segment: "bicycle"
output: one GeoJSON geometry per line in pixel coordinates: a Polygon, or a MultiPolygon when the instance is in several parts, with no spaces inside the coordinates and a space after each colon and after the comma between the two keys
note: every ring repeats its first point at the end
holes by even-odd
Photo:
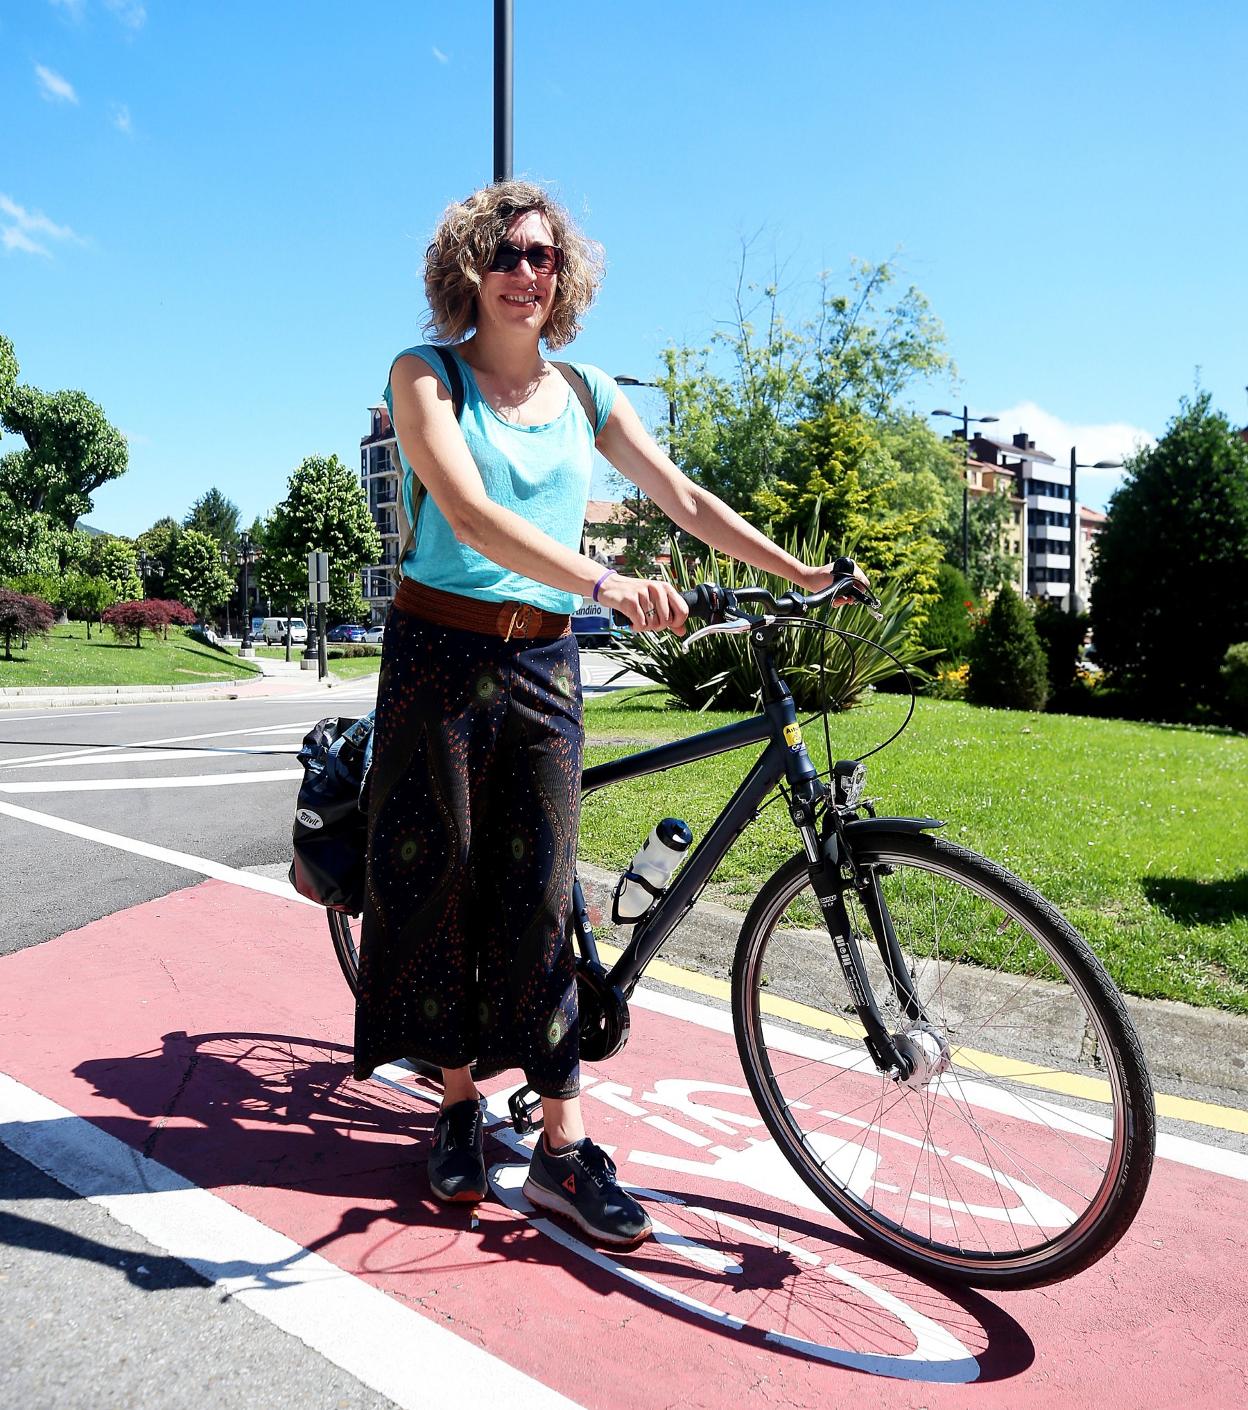
{"type": "MultiPolygon", "coordinates": [[[[1002,867],[936,834],[945,824],[934,818],[879,817],[865,794],[865,755],[818,772],[807,751],[793,700],[772,653],[780,631],[809,626],[872,645],[868,639],[808,615],[836,597],[853,596],[878,615],[879,602],[852,582],[852,565],[838,559],[839,581],[815,596],[702,585],[684,595],[692,616],[707,623],[688,642],[717,630],[746,632],[762,683],[760,714],[745,720],[584,769],[582,794],[761,743],[766,746],[666,889],[655,896],[614,965],[602,964],[580,879],[574,884],[569,925],[577,948],[582,1057],[599,1063],[619,1052],[629,1037],[629,998],[648,965],[696,900],[730,847],[778,789],[802,846],[762,887],[743,921],[732,967],[731,1008],[737,1047],[751,1093],[777,1147],[820,1202],[887,1256],[925,1275],[985,1288],[1029,1288],[1071,1276],[1103,1257],[1129,1227],[1149,1183],[1155,1143],[1155,1112],[1145,1057],[1121,997],[1083,938],[1037,891],[1002,867]]],[[[339,910],[328,912],[335,953],[354,991],[358,964],[358,923],[339,910]]],[[[509,1101],[516,1132],[531,1130],[539,1098],[523,1087],[509,1101]]]]}

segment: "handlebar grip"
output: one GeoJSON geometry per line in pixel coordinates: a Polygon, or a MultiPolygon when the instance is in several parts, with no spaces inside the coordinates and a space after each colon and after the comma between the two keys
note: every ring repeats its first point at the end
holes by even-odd
{"type": "Polygon", "coordinates": [[[856,562],[850,558],[841,555],[832,563],[832,571],[838,578],[843,577],[853,578],[857,568],[856,562]]]}

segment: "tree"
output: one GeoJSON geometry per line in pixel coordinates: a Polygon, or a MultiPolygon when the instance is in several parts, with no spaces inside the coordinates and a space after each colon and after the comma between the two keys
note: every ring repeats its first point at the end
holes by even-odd
{"type": "Polygon", "coordinates": [[[1051,699],[1075,683],[1079,652],[1087,633],[1089,619],[1086,613],[1071,613],[1061,599],[1045,598],[1036,603],[1033,610],[1033,618],[1036,630],[1047,657],[1049,690],[1051,699]]]}
{"type": "Polygon", "coordinates": [[[212,609],[227,600],[233,590],[233,578],[221,559],[221,548],[216,539],[193,528],[185,528],[177,536],[172,548],[171,562],[165,583],[165,590],[195,608],[201,618],[206,618],[212,609]]]}
{"type": "MultiPolygon", "coordinates": [[[[1006,486],[1000,486],[969,497],[967,520],[967,575],[975,595],[985,597],[992,596],[1002,589],[1016,585],[1019,577],[1019,559],[1007,548],[1007,532],[1012,523],[1012,511],[1006,486]]],[[[962,519],[961,492],[958,488],[956,516],[941,523],[938,533],[947,562],[960,565],[962,560],[962,519]]]]}
{"type": "Polygon", "coordinates": [[[19,369],[11,341],[0,334],[0,426],[25,440],[26,448],[0,457],[0,496],[23,515],[46,515],[50,526],[72,531],[80,517],[91,510],[93,492],[123,473],[128,465],[125,438],[109,423],[101,408],[79,391],[46,392],[17,383],[19,369]]]}
{"type": "Polygon", "coordinates": [[[117,594],[112,585],[104,579],[91,577],[81,573],[66,575],[61,588],[60,602],[67,614],[72,620],[85,621],[87,629],[87,639],[91,639],[92,621],[99,621],[102,613],[116,602],[117,594]]]}
{"type": "Polygon", "coordinates": [[[1200,393],[1192,400],[1184,399],[1159,443],[1127,460],[1124,480],[1110,502],[1108,518],[1098,537],[1091,606],[1098,658],[1118,683],[1155,713],[1170,718],[1188,718],[1195,706],[1217,700],[1223,692],[1218,670],[1230,645],[1248,639],[1248,447],[1221,413],[1212,409],[1209,393],[1200,393]]]}
{"type": "Polygon", "coordinates": [[[183,521],[184,527],[195,530],[214,539],[220,552],[231,553],[236,552],[239,535],[239,508],[218,489],[213,487],[194,503],[183,521]]]}
{"type": "Polygon", "coordinates": [[[135,539],[136,549],[146,554],[148,563],[143,587],[146,593],[152,578],[158,578],[162,584],[167,581],[172,567],[174,547],[182,529],[172,517],[163,516],[135,539]]]}
{"type": "Polygon", "coordinates": [[[899,472],[877,433],[876,423],[854,408],[828,403],[818,415],[795,425],[786,454],[785,477],[756,495],[757,516],[775,534],[804,533],[810,540],[823,533],[841,551],[851,550],[871,575],[896,584],[918,607],[913,625],[920,625],[925,605],[935,597],[940,548],[929,530],[930,511],[910,509],[894,510],[888,502],[899,472]]]}
{"type": "Polygon", "coordinates": [[[47,602],[35,597],[0,588],[0,630],[5,640],[5,661],[12,661],[12,640],[16,636],[24,640],[31,636],[48,636],[55,617],[53,609],[47,602]]]}
{"type": "Polygon", "coordinates": [[[134,634],[136,647],[142,648],[142,634],[144,630],[164,632],[170,624],[175,622],[189,624],[195,620],[193,613],[181,603],[154,599],[138,599],[117,603],[102,613],[102,623],[111,628],[119,640],[134,634]]]}
{"type": "Polygon", "coordinates": [[[335,456],[308,456],[290,476],[285,499],[277,506],[264,526],[263,555],[257,566],[262,591],[284,610],[294,608],[306,599],[307,555],[312,549],[328,552],[330,568],[330,612],[340,620],[358,619],[364,609],[359,580],[360,569],[381,559],[381,541],[356,475],[335,456]]]}
{"type": "MultiPolygon", "coordinates": [[[[815,316],[793,321],[782,311],[778,269],[765,285],[748,280],[749,247],[742,252],[732,316],[704,349],[673,345],[664,350],[665,372],[659,384],[676,406],[673,459],[695,479],[749,519],[758,522],[757,495],[773,487],[789,460],[795,427],[804,420],[816,419],[830,404],[872,420],[895,423],[898,445],[891,458],[909,472],[938,464],[941,453],[926,444],[921,457],[915,454],[922,438],[939,444],[929,429],[920,433],[900,406],[900,398],[913,378],[953,369],[943,349],[944,333],[921,294],[914,288],[889,305],[883,293],[896,275],[892,264],[853,265],[847,292],[835,291],[828,276],[821,276],[819,304],[815,316]]],[[[896,508],[931,507],[899,500],[896,508]]],[[[948,499],[948,485],[933,492],[941,499],[948,499]]],[[[904,498],[904,480],[897,481],[897,493],[904,498]]]]}
{"type": "Polygon", "coordinates": [[[89,575],[106,581],[113,587],[119,601],[133,600],[143,593],[134,546],[129,539],[103,534],[91,539],[85,566],[89,575]]]}
{"type": "Polygon", "coordinates": [[[967,698],[975,704],[1030,711],[1043,710],[1047,695],[1047,662],[1030,611],[1012,589],[1004,588],[998,594],[986,619],[975,631],[971,643],[967,698]]]}

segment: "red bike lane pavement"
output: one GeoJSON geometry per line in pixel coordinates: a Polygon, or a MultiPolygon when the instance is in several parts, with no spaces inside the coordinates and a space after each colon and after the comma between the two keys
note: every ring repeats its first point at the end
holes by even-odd
{"type": "MultiPolygon", "coordinates": [[[[585,1106],[592,1133],[613,1152],[625,1183],[650,1191],[658,1238],[626,1254],[590,1248],[558,1222],[537,1216],[522,1198],[525,1149],[501,1118],[486,1139],[495,1196],[476,1215],[429,1198],[423,1164],[437,1096],[398,1067],[362,1085],[350,1080],[351,1007],[318,909],[212,880],[105,919],[0,961],[0,1073],[90,1124],[135,1153],[136,1170],[155,1162],[393,1300],[412,1317],[429,1319],[538,1383],[586,1407],[724,1406],[746,1398],[792,1405],[1221,1407],[1243,1402],[1248,1371],[1243,1260],[1246,1162],[1224,1156],[1206,1170],[1193,1142],[1182,1159],[1159,1158],[1144,1206],[1125,1238],[1103,1262],[1069,1282],[1025,1292],[983,1294],[938,1287],[883,1264],[796,1183],[758,1122],[723,1012],[656,992],[636,996],[630,1044],[612,1061],[587,1068],[585,1106]]],[[[508,1084],[490,1084],[492,1112],[502,1118],[508,1084]]],[[[412,1352],[410,1381],[417,1391],[429,1368],[412,1352]]],[[[48,1121],[42,1148],[55,1147],[57,1121],[48,1121]]]]}

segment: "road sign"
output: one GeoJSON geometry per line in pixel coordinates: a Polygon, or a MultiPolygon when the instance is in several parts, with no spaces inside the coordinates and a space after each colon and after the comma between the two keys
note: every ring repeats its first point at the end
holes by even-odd
{"type": "Polygon", "coordinates": [[[308,555],[308,569],[309,601],[314,604],[329,603],[329,556],[327,552],[311,551],[308,555]]]}

